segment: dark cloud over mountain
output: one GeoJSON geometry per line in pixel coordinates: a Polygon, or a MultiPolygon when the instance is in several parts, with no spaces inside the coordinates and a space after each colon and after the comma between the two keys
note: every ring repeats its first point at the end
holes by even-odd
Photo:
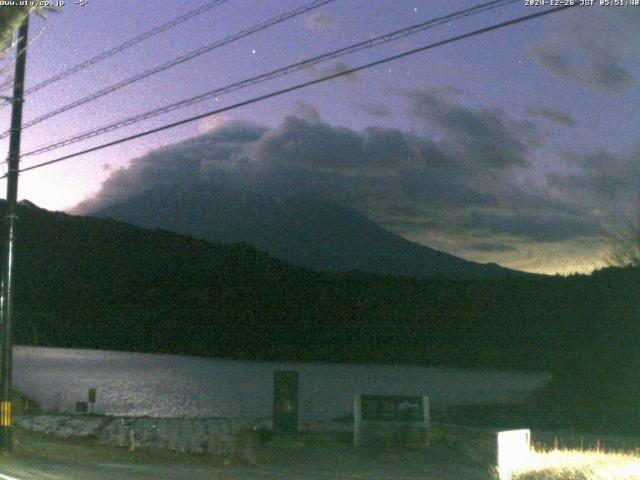
{"type": "Polygon", "coordinates": [[[500,253],[514,251],[516,248],[513,246],[504,244],[497,242],[479,242],[469,245],[469,250],[474,251],[495,252],[500,253]]]}
{"type": "MultiPolygon", "coordinates": [[[[469,107],[432,91],[407,92],[408,110],[423,126],[422,133],[409,133],[393,128],[371,127],[359,131],[326,123],[307,105],[300,116],[289,116],[278,128],[268,128],[248,122],[226,123],[205,134],[153,152],[132,162],[130,167],[114,171],[96,197],[78,206],[77,211],[83,213],[94,211],[160,185],[206,182],[259,192],[295,194],[329,201],[357,209],[375,221],[411,239],[480,261],[492,261],[535,243],[538,250],[549,244],[556,251],[565,242],[580,242],[584,245],[597,245],[605,233],[606,222],[618,213],[628,211],[640,188],[639,155],[616,155],[609,153],[553,153],[557,161],[552,172],[540,169],[535,160],[544,143],[535,122],[515,118],[500,110],[469,107]]],[[[571,117],[549,110],[539,110],[532,116],[557,117],[556,121],[570,126],[571,117]]]]}
{"type": "Polygon", "coordinates": [[[515,237],[539,241],[562,241],[581,237],[599,235],[605,233],[595,220],[577,216],[563,215],[558,212],[537,214],[531,210],[523,213],[516,212],[505,215],[499,215],[488,213],[471,213],[467,225],[474,229],[486,230],[490,234],[507,234],[515,237]]]}
{"type": "Polygon", "coordinates": [[[604,150],[586,153],[572,153],[566,155],[566,161],[578,169],[574,172],[564,175],[550,175],[549,183],[563,192],[576,203],[589,210],[594,211],[609,210],[610,213],[616,212],[619,217],[629,219],[635,219],[638,205],[640,204],[640,144],[634,150],[627,155],[621,154],[613,154],[604,150]]]}
{"type": "Polygon", "coordinates": [[[529,122],[521,122],[507,117],[502,111],[486,109],[475,110],[446,100],[441,96],[429,91],[414,91],[407,94],[411,102],[414,115],[432,123],[442,131],[446,138],[448,149],[457,153],[457,157],[464,156],[475,165],[482,165],[499,169],[516,165],[523,166],[527,163],[526,155],[534,140],[535,126],[529,122]]]}

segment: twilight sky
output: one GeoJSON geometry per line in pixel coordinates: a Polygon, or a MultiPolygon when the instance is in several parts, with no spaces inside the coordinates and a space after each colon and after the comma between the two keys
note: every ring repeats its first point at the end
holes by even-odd
{"type": "MultiPolygon", "coordinates": [[[[592,7],[575,8],[423,53],[336,80],[20,175],[20,195],[47,209],[85,212],[161,183],[223,180],[249,188],[312,194],[354,207],[385,227],[412,240],[474,261],[495,262],[512,268],[545,273],[587,272],[602,264],[609,231],[637,218],[640,183],[640,7],[592,7]]],[[[336,0],[331,4],[221,48],[24,130],[22,153],[75,134],[363,40],[480,3],[463,0],[336,0]]],[[[126,78],[309,2],[301,0],[231,0],[135,47],[27,97],[24,114],[25,122],[126,78]]],[[[32,19],[26,88],[207,2],[91,0],[83,7],[68,1],[62,13],[32,19]]],[[[541,9],[522,2],[442,25],[416,35],[197,104],[112,133],[40,155],[22,157],[23,167],[301,82],[339,69],[360,64],[541,9]]],[[[0,80],[13,68],[7,58],[0,60],[0,80]]],[[[3,108],[0,119],[8,129],[9,108],[3,108]]]]}

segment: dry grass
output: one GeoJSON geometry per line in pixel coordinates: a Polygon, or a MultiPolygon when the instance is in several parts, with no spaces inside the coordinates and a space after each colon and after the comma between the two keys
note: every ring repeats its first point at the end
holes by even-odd
{"type": "Polygon", "coordinates": [[[625,480],[640,479],[640,453],[610,453],[598,451],[563,450],[554,450],[549,452],[532,451],[527,466],[512,475],[512,480],[625,480]]]}

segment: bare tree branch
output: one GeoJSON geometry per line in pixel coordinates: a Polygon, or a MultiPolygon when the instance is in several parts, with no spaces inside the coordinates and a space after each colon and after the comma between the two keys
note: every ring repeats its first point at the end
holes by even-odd
{"type": "Polygon", "coordinates": [[[640,266],[640,223],[634,223],[623,229],[620,229],[613,233],[610,250],[606,258],[606,262],[612,266],[632,266],[636,267],[640,266]]]}

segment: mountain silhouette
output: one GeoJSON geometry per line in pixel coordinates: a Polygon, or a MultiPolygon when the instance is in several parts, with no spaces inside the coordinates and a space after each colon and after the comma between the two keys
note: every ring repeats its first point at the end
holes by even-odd
{"type": "Polygon", "coordinates": [[[355,210],[324,201],[285,194],[261,193],[221,186],[194,184],[190,185],[156,187],[121,202],[94,212],[88,212],[92,216],[110,218],[146,228],[159,228],[211,241],[224,243],[245,242],[277,258],[298,266],[324,271],[358,271],[426,278],[446,277],[455,279],[494,278],[526,274],[491,264],[482,264],[466,260],[407,240],[383,228],[355,210]]]}

